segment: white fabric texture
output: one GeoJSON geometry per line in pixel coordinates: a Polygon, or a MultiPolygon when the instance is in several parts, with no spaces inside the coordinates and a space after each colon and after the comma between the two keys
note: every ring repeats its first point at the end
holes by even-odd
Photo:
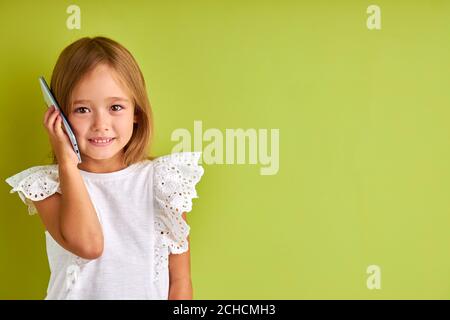
{"type": "MultiPolygon", "coordinates": [[[[110,173],[95,173],[80,171],[102,227],[104,238],[104,253],[97,259],[89,260],[79,257],[63,248],[45,231],[47,252],[51,274],[45,300],[63,299],[72,300],[142,299],[163,300],[168,299],[169,281],[168,258],[170,254],[179,254],[188,251],[187,237],[191,229],[182,217],[182,213],[192,211],[192,198],[199,198],[195,188],[205,170],[197,163],[201,157],[201,152],[180,152],[133,164],[124,169],[110,173]]],[[[21,200],[28,206],[29,215],[38,213],[32,201],[42,200],[56,192],[60,193],[58,165],[34,166],[6,179],[6,181],[13,188],[10,192],[17,192],[21,200]]]]}

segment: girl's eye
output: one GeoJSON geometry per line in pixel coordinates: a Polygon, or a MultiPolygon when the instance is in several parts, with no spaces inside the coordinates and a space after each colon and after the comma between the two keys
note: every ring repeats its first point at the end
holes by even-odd
{"type": "MultiPolygon", "coordinates": [[[[119,111],[123,109],[124,108],[120,105],[114,105],[110,107],[115,109],[112,109],[115,111],[119,111]],[[119,109],[118,110],[114,108],[117,107],[121,108],[119,109]]],[[[87,113],[85,112],[79,112],[77,111],[84,109],[88,109],[85,107],[78,107],[80,108],[76,108],[74,112],[79,113],[87,113]]]]}
{"type": "Polygon", "coordinates": [[[84,112],[78,112],[78,110],[84,109],[88,109],[85,107],[78,107],[80,108],[76,108],[74,111],[74,112],[79,113],[86,113],[84,112]]]}
{"type": "Polygon", "coordinates": [[[116,111],[119,111],[123,109],[124,108],[120,105],[114,105],[111,107],[118,107],[122,108],[116,111]]]}

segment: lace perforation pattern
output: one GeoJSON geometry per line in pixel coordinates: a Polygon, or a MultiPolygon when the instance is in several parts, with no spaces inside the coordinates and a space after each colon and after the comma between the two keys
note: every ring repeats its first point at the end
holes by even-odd
{"type": "Polygon", "coordinates": [[[71,254],[71,262],[66,269],[65,281],[66,291],[68,293],[72,291],[76,284],[85,265],[86,264],[92,260],[85,259],[73,254],[71,254]]]}
{"type": "Polygon", "coordinates": [[[20,198],[27,206],[29,215],[33,215],[37,213],[37,211],[32,201],[40,201],[52,195],[56,192],[61,193],[61,190],[59,186],[59,181],[57,165],[50,165],[48,166],[38,166],[27,169],[13,176],[6,179],[6,182],[14,188],[9,192],[11,193],[18,192],[20,198]]]}
{"type": "Polygon", "coordinates": [[[198,197],[195,187],[202,177],[204,170],[198,163],[201,156],[201,152],[185,152],[183,153],[176,153],[166,156],[158,158],[154,160],[154,177],[155,225],[155,262],[154,281],[158,280],[163,270],[168,267],[168,258],[169,254],[179,254],[188,251],[188,238],[190,227],[182,217],[183,212],[189,213],[192,209],[192,199],[198,197]]]}

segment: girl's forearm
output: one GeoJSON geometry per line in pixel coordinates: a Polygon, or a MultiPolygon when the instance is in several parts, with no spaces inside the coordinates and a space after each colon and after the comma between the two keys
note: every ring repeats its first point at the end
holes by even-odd
{"type": "Polygon", "coordinates": [[[103,232],[94,207],[78,168],[72,165],[59,164],[59,176],[61,192],[62,192],[60,214],[60,232],[65,241],[71,244],[76,250],[79,256],[89,259],[94,259],[101,255],[103,248],[103,232]]]}
{"type": "Polygon", "coordinates": [[[181,279],[170,283],[169,288],[169,294],[168,299],[171,300],[192,300],[193,298],[193,294],[192,283],[190,279],[181,279]]]}

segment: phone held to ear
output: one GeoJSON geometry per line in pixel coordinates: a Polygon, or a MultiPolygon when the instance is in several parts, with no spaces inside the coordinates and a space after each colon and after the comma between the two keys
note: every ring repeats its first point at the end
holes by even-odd
{"type": "Polygon", "coordinates": [[[40,76],[39,80],[44,99],[48,107],[51,108],[53,104],[59,112],[62,118],[63,125],[65,129],[73,148],[73,149],[77,156],[79,161],[78,163],[82,163],[81,157],[76,139],[74,134],[71,128],[68,120],[62,111],[52,93],[43,76],[40,76]]]}

